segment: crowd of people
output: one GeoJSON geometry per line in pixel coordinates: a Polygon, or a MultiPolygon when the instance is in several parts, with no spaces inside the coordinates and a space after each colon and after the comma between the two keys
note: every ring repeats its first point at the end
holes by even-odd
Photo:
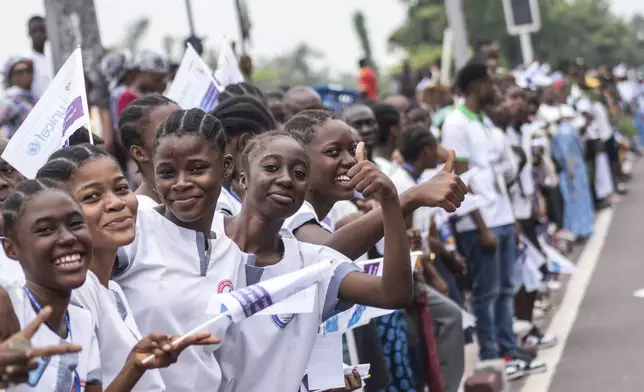
{"type": "MultiPolygon", "coordinates": [[[[356,305],[394,310],[344,334],[344,363],[370,365],[370,378],[350,371],[341,390],[458,392],[464,386],[464,345],[477,341],[480,361],[505,359],[505,376],[511,380],[547,370],[537,352],[557,345],[557,337],[545,334],[534,320],[547,304],[549,291],[559,288],[557,272],[546,262],[536,266],[527,259],[528,247],[545,256],[545,244],[566,253],[572,245],[592,236],[595,212],[619,202],[629,176],[628,164],[644,139],[642,88],[625,66],[590,70],[581,63],[565,63],[555,73],[537,63],[521,72],[498,71],[498,51],[490,42],[480,42],[472,59],[456,73],[454,86],[440,85],[435,77],[424,75],[413,89],[404,78],[400,93],[379,97],[375,72],[362,60],[360,82],[365,95],[338,114],[325,108],[318,93],[308,85],[266,92],[247,82],[227,85],[212,113],[180,106],[162,94],[171,78],[169,64],[160,56],[147,51],[133,63],[122,53],[107,53],[100,67],[110,86],[110,103],[100,121],[105,125],[90,145],[87,129],[80,129],[28,180],[1,158],[2,246],[0,264],[0,387],[13,391],[309,391],[312,352],[319,349],[320,325],[356,305]],[[333,275],[319,283],[313,313],[250,317],[242,322],[182,336],[209,318],[205,311],[211,297],[286,274],[328,259],[337,262],[333,275]],[[366,275],[355,261],[383,258],[382,276],[366,275]],[[475,317],[474,329],[463,320],[468,311],[475,317]],[[415,261],[409,258],[414,250],[423,253],[415,261]]],[[[46,37],[43,18],[35,17],[28,22],[36,58],[11,58],[3,70],[7,96],[0,102],[1,152],[42,94],[43,56],[46,37]]]]}

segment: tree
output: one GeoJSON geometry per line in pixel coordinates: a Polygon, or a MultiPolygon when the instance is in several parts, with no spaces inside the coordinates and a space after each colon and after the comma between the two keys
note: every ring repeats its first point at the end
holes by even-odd
{"type": "Polygon", "coordinates": [[[373,58],[369,34],[367,29],[364,14],[360,11],[356,11],[353,16],[353,20],[355,32],[358,37],[363,53],[363,57],[367,59],[374,69],[377,68],[373,58]]]}
{"type": "Polygon", "coordinates": [[[180,41],[177,38],[170,35],[166,35],[162,37],[162,44],[165,55],[170,61],[176,61],[182,57],[183,53],[182,51],[176,51],[180,45],[180,41]]]}
{"type": "MultiPolygon", "coordinates": [[[[542,28],[532,36],[535,54],[541,61],[546,61],[555,66],[562,60],[572,60],[576,57],[583,57],[588,65],[598,65],[602,63],[613,65],[623,61],[633,64],[644,63],[644,53],[641,40],[637,39],[639,31],[638,26],[644,25],[644,19],[635,18],[629,22],[615,16],[606,0],[539,0],[542,28]]],[[[426,59],[437,59],[441,55],[440,46],[443,32],[447,24],[444,0],[399,0],[407,9],[407,18],[404,24],[392,34],[389,41],[392,47],[404,49],[410,56],[413,66],[420,67],[426,59]]],[[[501,1],[462,0],[469,40],[474,43],[482,38],[498,43],[501,49],[503,65],[512,67],[521,63],[521,51],[518,37],[508,36],[501,1]]]]}
{"type": "Polygon", "coordinates": [[[142,17],[131,22],[126,29],[126,33],[121,46],[124,50],[128,51],[130,55],[134,58],[138,55],[141,43],[148,31],[150,22],[149,18],[145,17],[142,17]]]}
{"type": "Polygon", "coordinates": [[[265,89],[272,89],[284,85],[312,84],[321,83],[328,83],[332,81],[327,68],[317,69],[313,64],[314,61],[319,61],[323,59],[322,54],[318,51],[305,43],[300,43],[294,49],[290,51],[269,59],[260,59],[257,63],[254,73],[254,82],[259,86],[265,89]]]}

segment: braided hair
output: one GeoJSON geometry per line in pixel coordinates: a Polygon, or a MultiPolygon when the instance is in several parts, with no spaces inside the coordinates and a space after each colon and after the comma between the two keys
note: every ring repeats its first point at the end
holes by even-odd
{"type": "Polygon", "coordinates": [[[317,129],[315,128],[323,126],[326,122],[338,118],[331,112],[326,110],[314,109],[309,110],[305,110],[292,117],[284,126],[284,131],[289,133],[294,137],[306,145],[310,143],[315,138],[317,129]]]}
{"type": "Polygon", "coordinates": [[[276,128],[276,124],[271,114],[266,105],[256,98],[249,95],[234,96],[224,101],[220,101],[217,107],[213,110],[212,115],[220,121],[228,138],[239,136],[245,133],[259,134],[276,128]]]}
{"type": "Polygon", "coordinates": [[[417,160],[423,150],[427,147],[434,149],[437,147],[437,141],[433,134],[426,128],[419,126],[415,126],[403,131],[397,141],[398,149],[406,162],[412,164],[417,160]]]}
{"type": "Polygon", "coordinates": [[[150,118],[150,114],[159,107],[176,103],[163,95],[146,95],[135,100],[126,107],[119,118],[118,123],[118,127],[123,145],[128,152],[132,146],[143,146],[142,134],[141,130],[148,125],[150,118]]]}
{"type": "Polygon", "coordinates": [[[69,181],[75,173],[89,161],[101,157],[108,157],[113,159],[113,157],[102,149],[90,144],[80,144],[58,150],[51,155],[45,164],[37,173],[36,178],[44,181],[46,180],[50,181],[65,182],[69,181]]]}
{"type": "Polygon", "coordinates": [[[61,186],[52,180],[44,179],[30,179],[22,182],[13,189],[3,204],[2,213],[4,227],[3,228],[3,236],[13,238],[15,235],[16,224],[22,216],[25,210],[25,206],[27,202],[35,197],[42,192],[48,190],[53,190],[62,192],[69,195],[61,186]]]}
{"type": "Polygon", "coordinates": [[[380,103],[371,106],[378,124],[377,140],[376,144],[382,146],[388,143],[391,132],[391,128],[400,124],[401,118],[400,112],[392,105],[380,103]]]}
{"type": "Polygon", "coordinates": [[[168,136],[175,136],[180,137],[186,135],[197,135],[203,137],[209,142],[215,145],[221,154],[225,153],[227,141],[225,132],[221,122],[214,116],[205,112],[200,109],[195,108],[193,109],[175,111],[159,129],[157,133],[154,145],[154,151],[157,150],[160,140],[168,136]]]}
{"type": "Polygon", "coordinates": [[[247,96],[253,97],[261,102],[265,105],[267,104],[267,100],[265,94],[257,87],[253,85],[246,82],[242,82],[240,83],[232,84],[227,86],[223,92],[219,95],[218,99],[219,103],[224,102],[234,97],[247,96]]]}
{"type": "MultiPolygon", "coordinates": [[[[242,171],[248,172],[250,161],[250,155],[256,152],[263,151],[266,147],[268,143],[278,138],[287,138],[296,141],[300,146],[305,147],[302,141],[295,137],[291,133],[284,131],[277,131],[273,130],[259,135],[250,140],[247,144],[242,153],[241,161],[242,167],[242,171]]],[[[307,165],[310,166],[309,156],[306,153],[307,165]]]]}

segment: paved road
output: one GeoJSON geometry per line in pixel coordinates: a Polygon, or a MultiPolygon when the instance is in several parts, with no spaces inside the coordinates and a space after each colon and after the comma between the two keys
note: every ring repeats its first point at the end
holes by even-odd
{"type": "MultiPolygon", "coordinates": [[[[604,244],[578,309],[578,313],[570,331],[557,367],[550,370],[552,378],[548,392],[593,391],[639,392],[644,390],[644,360],[641,355],[644,350],[644,299],[634,297],[633,292],[644,287],[644,162],[640,161],[634,169],[634,179],[630,185],[630,192],[620,204],[613,209],[612,218],[604,244]]],[[[545,392],[538,388],[525,388],[524,392],[545,392]]],[[[583,259],[593,255],[581,255],[583,259]]]]}

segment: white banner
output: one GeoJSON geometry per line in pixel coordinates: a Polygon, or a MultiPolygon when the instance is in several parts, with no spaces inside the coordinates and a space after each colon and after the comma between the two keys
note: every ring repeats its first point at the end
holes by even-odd
{"type": "Polygon", "coordinates": [[[220,52],[217,64],[217,68],[214,74],[215,78],[223,88],[229,85],[244,82],[244,78],[239,68],[237,59],[228,40],[224,40],[220,52]]]}
{"type": "MultiPolygon", "coordinates": [[[[394,312],[394,310],[369,307],[362,305],[356,305],[351,308],[341,313],[330,318],[323,323],[323,329],[325,333],[343,333],[349,330],[365,325],[375,318],[383,316],[394,312]]],[[[364,273],[375,276],[382,276],[383,266],[383,258],[379,258],[355,262],[357,265],[362,268],[364,273]]],[[[410,253],[412,269],[414,269],[416,264],[417,258],[422,255],[422,252],[418,251],[410,253]]]]}
{"type": "Polygon", "coordinates": [[[33,179],[40,168],[44,165],[51,154],[62,147],[70,136],[79,128],[90,123],[82,60],[81,49],[77,48],[64,64],[40,99],[11,139],[1,157],[27,178],[33,179]]]}
{"type": "Polygon", "coordinates": [[[574,264],[556,249],[548,244],[547,243],[544,238],[540,237],[539,241],[542,248],[547,257],[548,269],[551,273],[568,274],[572,274],[576,272],[577,268],[574,264]]]}
{"type": "Polygon", "coordinates": [[[218,101],[219,94],[223,89],[221,85],[214,79],[212,71],[189,43],[174,80],[171,85],[167,93],[167,97],[173,100],[183,109],[199,108],[207,112],[211,112],[215,107],[218,101]]]}
{"type": "Polygon", "coordinates": [[[316,286],[318,282],[331,277],[339,262],[331,260],[326,260],[294,272],[271,279],[224,294],[217,294],[210,300],[207,312],[214,315],[219,314],[225,314],[233,322],[238,322],[260,312],[266,315],[284,313],[284,306],[271,306],[297,294],[297,300],[292,297],[288,313],[308,313],[313,311],[315,295],[311,295],[311,286],[316,286]]]}

